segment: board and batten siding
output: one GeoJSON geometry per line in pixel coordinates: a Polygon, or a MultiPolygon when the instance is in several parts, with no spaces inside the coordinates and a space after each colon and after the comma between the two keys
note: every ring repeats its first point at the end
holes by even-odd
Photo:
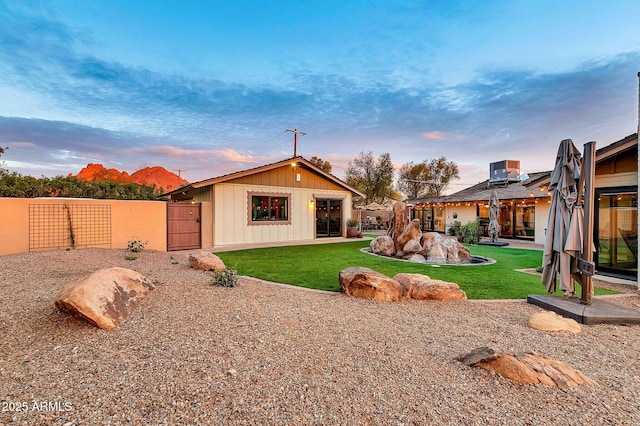
{"type": "Polygon", "coordinates": [[[626,172],[622,173],[597,175],[595,175],[595,188],[606,188],[610,187],[631,186],[638,186],[638,172],[626,172]]]}
{"type": "Polygon", "coordinates": [[[338,191],[334,189],[295,188],[283,186],[270,186],[230,183],[215,184],[214,201],[214,246],[223,245],[286,241],[310,240],[315,238],[315,198],[331,198],[343,200],[342,228],[346,230],[346,221],[351,210],[351,193],[347,191],[338,191]],[[287,194],[290,199],[290,223],[284,224],[269,224],[249,225],[249,193],[280,194],[287,194]]]}

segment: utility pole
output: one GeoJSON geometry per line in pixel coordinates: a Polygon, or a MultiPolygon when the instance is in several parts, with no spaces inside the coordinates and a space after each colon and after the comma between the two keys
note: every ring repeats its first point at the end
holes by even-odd
{"type": "Polygon", "coordinates": [[[178,173],[178,177],[181,178],[181,172],[183,171],[187,171],[185,170],[178,169],[173,171],[177,171],[178,173]]]}
{"type": "Polygon", "coordinates": [[[296,157],[297,149],[297,136],[299,133],[302,137],[303,136],[307,134],[304,132],[298,131],[297,129],[293,129],[293,130],[288,129],[284,131],[286,132],[292,132],[294,135],[294,149],[293,156],[296,157]]]}

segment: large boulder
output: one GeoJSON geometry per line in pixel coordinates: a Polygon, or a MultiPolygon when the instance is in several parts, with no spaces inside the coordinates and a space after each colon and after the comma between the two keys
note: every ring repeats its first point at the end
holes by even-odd
{"type": "Polygon", "coordinates": [[[402,232],[395,240],[396,252],[402,251],[404,246],[410,241],[413,240],[420,242],[422,235],[419,219],[414,219],[406,225],[402,232]]]}
{"type": "Polygon", "coordinates": [[[339,279],[342,293],[356,297],[378,300],[379,301],[400,301],[402,294],[402,286],[396,281],[380,273],[367,268],[359,267],[350,267],[339,272],[339,279]]]}
{"type": "Polygon", "coordinates": [[[410,299],[421,300],[435,300],[439,301],[454,300],[467,300],[466,294],[457,284],[433,279],[425,275],[408,273],[399,273],[392,278],[402,285],[403,292],[403,296],[410,299]]]}
{"type": "Polygon", "coordinates": [[[545,331],[561,332],[568,331],[574,333],[580,333],[582,330],[581,326],[573,319],[563,317],[552,311],[544,311],[533,314],[528,321],[528,327],[535,329],[545,331]]]}
{"type": "Polygon", "coordinates": [[[425,257],[421,255],[416,253],[408,257],[405,257],[405,261],[406,260],[413,263],[417,263],[426,264],[427,262],[426,258],[425,257]]]}
{"type": "Polygon", "coordinates": [[[461,263],[470,260],[471,256],[470,251],[455,239],[451,238],[447,238],[435,232],[428,232],[423,234],[422,239],[422,249],[419,253],[425,256],[429,263],[439,264],[446,263],[452,264],[461,263]]]}
{"type": "Polygon", "coordinates": [[[421,251],[422,247],[419,242],[419,241],[412,239],[411,239],[403,246],[402,251],[404,255],[403,257],[410,256],[417,253],[421,251]]]}
{"type": "Polygon", "coordinates": [[[190,254],[188,258],[189,263],[192,268],[197,270],[212,271],[222,271],[226,269],[226,268],[222,260],[217,256],[209,252],[202,251],[194,254],[190,254]]]}
{"type": "Polygon", "coordinates": [[[60,309],[82,318],[103,329],[111,329],[128,317],[131,312],[138,304],[140,299],[148,294],[154,287],[153,283],[139,273],[129,269],[116,267],[99,270],[84,278],[78,280],[64,287],[57,295],[55,299],[55,305],[60,309]]]}
{"type": "Polygon", "coordinates": [[[421,239],[423,250],[422,248],[421,254],[425,255],[431,248],[435,243],[442,241],[443,237],[439,233],[435,232],[424,232],[421,239]]]}
{"type": "Polygon", "coordinates": [[[470,251],[456,240],[452,239],[445,239],[444,244],[447,250],[447,263],[451,264],[455,264],[464,262],[470,260],[471,256],[470,251]]]}
{"type": "Polygon", "coordinates": [[[395,248],[393,240],[390,236],[384,235],[377,237],[370,242],[370,246],[372,253],[380,255],[389,257],[393,256],[395,252],[395,248]]]}
{"type": "MultiPolygon", "coordinates": [[[[389,229],[387,233],[396,242],[409,222],[409,211],[407,207],[403,202],[399,201],[394,204],[392,210],[392,216],[391,223],[389,229]]],[[[401,250],[402,246],[398,246],[396,243],[396,252],[397,251],[401,250]]]]}
{"type": "Polygon", "coordinates": [[[427,259],[429,263],[438,264],[442,264],[447,263],[448,253],[448,247],[441,241],[433,244],[429,250],[424,254],[427,259]]]}
{"type": "Polygon", "coordinates": [[[571,386],[586,385],[598,385],[578,370],[574,369],[565,363],[543,355],[529,352],[517,354],[513,354],[489,347],[480,347],[457,359],[467,365],[493,371],[502,376],[519,383],[538,383],[565,389],[571,386]]]}

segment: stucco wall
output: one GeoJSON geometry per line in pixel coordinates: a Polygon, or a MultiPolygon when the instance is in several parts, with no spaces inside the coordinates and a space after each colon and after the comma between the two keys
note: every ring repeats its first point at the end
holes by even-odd
{"type": "MultiPolygon", "coordinates": [[[[235,184],[216,184],[214,194],[214,207],[213,234],[214,246],[224,245],[284,241],[309,240],[315,238],[315,198],[334,198],[343,200],[342,211],[343,230],[346,230],[346,221],[351,215],[351,194],[347,191],[326,190],[270,186],[235,184]],[[267,224],[249,225],[248,214],[248,193],[264,193],[290,194],[290,223],[284,224],[267,224]]],[[[203,227],[203,233],[210,232],[203,227]]]]}
{"type": "MultiPolygon", "coordinates": [[[[146,249],[165,251],[167,239],[166,232],[166,203],[154,201],[106,200],[45,198],[0,198],[0,255],[24,252],[29,251],[29,205],[71,205],[94,206],[110,206],[110,248],[126,248],[129,240],[138,239],[147,242],[146,249]]],[[[72,218],[72,226],[76,218],[72,218]]]]}
{"type": "Polygon", "coordinates": [[[546,232],[545,232],[547,225],[550,208],[550,203],[546,200],[540,200],[535,207],[535,243],[544,245],[546,232]]]}
{"type": "Polygon", "coordinates": [[[449,228],[453,225],[454,221],[460,221],[464,225],[469,222],[475,220],[477,217],[477,210],[475,205],[468,206],[464,205],[459,206],[446,206],[446,227],[445,232],[449,233],[448,232],[449,228]],[[457,215],[457,219],[453,217],[454,211],[457,215]]]}

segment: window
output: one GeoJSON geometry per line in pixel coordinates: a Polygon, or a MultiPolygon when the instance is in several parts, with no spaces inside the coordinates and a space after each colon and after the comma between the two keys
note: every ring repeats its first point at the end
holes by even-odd
{"type": "Polygon", "coordinates": [[[251,204],[250,221],[252,224],[267,222],[289,223],[289,198],[288,194],[249,194],[251,204]]]}

